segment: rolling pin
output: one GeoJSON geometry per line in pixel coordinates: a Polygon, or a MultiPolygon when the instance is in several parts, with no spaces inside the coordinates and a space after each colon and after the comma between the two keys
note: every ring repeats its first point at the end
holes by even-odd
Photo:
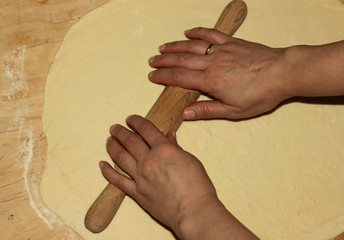
{"type": "MultiPolygon", "coordinates": [[[[173,86],[167,86],[163,91],[145,118],[149,120],[166,135],[170,130],[177,131],[183,120],[182,114],[185,107],[195,102],[200,97],[200,92],[195,90],[188,90],[173,86]]],[[[86,228],[93,233],[98,233],[104,230],[109,225],[116,213],[125,195],[125,193],[109,183],[94,202],[91,206],[86,214],[84,223],[86,228]]],[[[225,7],[214,28],[231,36],[239,27],[245,19],[247,12],[246,4],[241,0],[234,0],[225,7]]]]}

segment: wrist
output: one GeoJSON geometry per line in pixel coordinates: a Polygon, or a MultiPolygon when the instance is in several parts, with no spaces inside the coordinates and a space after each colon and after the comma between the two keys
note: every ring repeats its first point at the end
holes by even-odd
{"type": "Polygon", "coordinates": [[[213,213],[217,211],[217,209],[221,208],[221,202],[217,198],[213,197],[208,197],[210,198],[205,198],[201,200],[196,203],[192,203],[182,208],[178,216],[178,219],[176,223],[174,231],[180,238],[185,240],[188,239],[201,239],[198,237],[203,235],[202,231],[204,230],[207,224],[207,220],[210,218],[209,214],[213,216],[213,213]]]}
{"type": "Polygon", "coordinates": [[[289,96],[305,96],[309,97],[320,96],[330,96],[343,95],[344,91],[344,85],[342,80],[344,75],[343,61],[344,57],[340,50],[344,48],[344,41],[334,43],[316,46],[309,46],[303,45],[290,47],[286,50],[284,59],[285,77],[286,78],[284,90],[289,96]]]}
{"type": "Polygon", "coordinates": [[[301,92],[302,92],[301,87],[301,81],[303,72],[302,59],[304,58],[304,54],[306,46],[291,46],[285,50],[282,63],[283,68],[282,72],[281,83],[281,92],[285,99],[296,96],[300,96],[301,92]]]}
{"type": "Polygon", "coordinates": [[[217,197],[210,197],[190,206],[190,207],[181,212],[179,220],[176,225],[175,232],[180,239],[187,240],[206,240],[210,239],[225,240],[257,240],[258,238],[236,219],[224,206],[217,197]]]}

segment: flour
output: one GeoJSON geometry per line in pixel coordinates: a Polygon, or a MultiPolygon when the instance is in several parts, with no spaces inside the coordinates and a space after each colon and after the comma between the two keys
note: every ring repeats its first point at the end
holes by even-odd
{"type": "Polygon", "coordinates": [[[20,149],[21,154],[20,159],[20,161],[23,161],[23,166],[24,170],[23,174],[25,190],[26,190],[29,200],[31,206],[34,210],[40,219],[47,224],[50,229],[52,229],[53,228],[51,223],[46,219],[38,208],[35,202],[40,199],[39,190],[36,185],[30,184],[29,177],[30,163],[32,162],[33,154],[33,137],[32,128],[26,131],[26,137],[23,142],[20,149]]]}
{"type": "Polygon", "coordinates": [[[10,84],[10,88],[7,92],[7,96],[9,100],[12,100],[20,96],[20,97],[27,96],[29,89],[26,76],[24,73],[24,63],[25,59],[26,45],[21,46],[17,48],[17,49],[9,51],[4,57],[5,71],[6,76],[9,80],[10,84]]]}

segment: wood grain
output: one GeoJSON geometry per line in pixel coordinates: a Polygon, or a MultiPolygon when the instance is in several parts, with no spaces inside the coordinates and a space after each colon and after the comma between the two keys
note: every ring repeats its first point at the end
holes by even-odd
{"type": "Polygon", "coordinates": [[[106,2],[108,0],[43,0],[39,1],[27,0],[0,0],[0,110],[0,221],[1,239],[27,239],[81,239],[78,235],[67,227],[53,214],[42,203],[39,193],[39,185],[46,157],[47,142],[43,132],[41,119],[43,102],[43,96],[47,74],[54,57],[55,53],[68,29],[87,12],[106,2]]]}

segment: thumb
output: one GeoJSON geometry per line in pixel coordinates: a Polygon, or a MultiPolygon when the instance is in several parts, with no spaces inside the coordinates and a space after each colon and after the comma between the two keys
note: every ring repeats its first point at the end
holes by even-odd
{"type": "Polygon", "coordinates": [[[183,118],[186,120],[211,119],[218,118],[227,118],[228,116],[228,110],[226,105],[219,101],[215,100],[208,100],[206,101],[200,101],[192,104],[185,108],[183,114],[183,118]]]}

